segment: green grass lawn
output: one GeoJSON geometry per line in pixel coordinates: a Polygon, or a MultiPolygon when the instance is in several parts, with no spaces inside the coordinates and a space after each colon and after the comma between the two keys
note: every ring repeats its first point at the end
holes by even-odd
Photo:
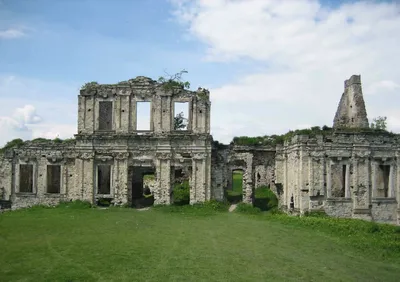
{"type": "Polygon", "coordinates": [[[0,214],[0,281],[347,281],[400,281],[400,234],[395,227],[355,221],[320,218],[299,218],[280,215],[252,215],[223,212],[201,212],[200,208],[185,207],[157,208],[147,211],[120,208],[100,209],[88,208],[82,209],[63,206],[56,208],[35,208],[0,214]]]}

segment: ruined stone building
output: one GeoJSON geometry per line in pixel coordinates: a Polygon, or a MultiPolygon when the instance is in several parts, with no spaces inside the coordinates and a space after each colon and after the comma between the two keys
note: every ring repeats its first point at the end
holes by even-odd
{"type": "Polygon", "coordinates": [[[102,198],[109,198],[116,205],[131,205],[143,194],[143,175],[155,173],[155,182],[152,189],[155,204],[170,204],[173,200],[173,186],[176,177],[186,173],[190,184],[190,203],[203,202],[211,199],[222,200],[232,185],[232,171],[243,170],[243,202],[252,203],[255,189],[261,186],[269,186],[279,199],[281,208],[294,213],[321,210],[332,216],[355,218],[391,223],[400,224],[400,136],[389,132],[368,130],[369,125],[362,92],[360,76],[354,75],[347,81],[334,119],[333,130],[316,135],[295,135],[281,144],[253,146],[223,145],[214,142],[210,133],[210,106],[209,91],[199,88],[196,92],[180,89],[168,89],[147,77],[140,77],[113,85],[92,84],[81,90],[78,100],[78,131],[72,143],[40,143],[28,142],[23,146],[6,151],[0,161],[0,184],[5,198],[11,201],[15,208],[37,204],[54,204],[62,200],[86,200],[94,203],[102,198]],[[175,106],[179,102],[188,106],[188,124],[182,131],[174,127],[175,106]],[[138,108],[141,103],[147,104],[150,118],[148,127],[144,130],[139,128],[138,108]]]}

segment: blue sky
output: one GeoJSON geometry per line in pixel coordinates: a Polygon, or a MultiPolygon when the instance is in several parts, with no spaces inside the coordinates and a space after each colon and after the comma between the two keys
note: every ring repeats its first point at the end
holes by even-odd
{"type": "Polygon", "coordinates": [[[391,1],[377,1],[367,4],[361,1],[271,1],[265,0],[227,1],[97,0],[35,0],[0,0],[0,100],[3,106],[0,110],[0,143],[18,137],[25,139],[42,136],[47,137],[58,135],[65,138],[75,133],[78,89],[86,82],[113,83],[141,75],[157,78],[166,70],[171,74],[186,68],[189,72],[186,77],[195,89],[199,86],[210,88],[212,100],[212,129],[216,138],[228,143],[234,135],[252,135],[282,133],[290,129],[311,125],[331,124],[338,101],[343,90],[343,81],[353,74],[362,74],[368,113],[373,116],[386,114],[392,130],[400,130],[400,117],[389,101],[398,99],[399,72],[393,70],[397,59],[392,59],[383,65],[382,60],[396,55],[396,49],[380,50],[383,42],[397,45],[400,33],[392,34],[398,27],[398,7],[391,1]],[[370,54],[371,50],[380,53],[361,61],[362,54],[370,54]],[[314,47],[321,41],[327,41],[326,46],[314,47]],[[375,92],[386,93],[386,98],[378,97],[375,92]],[[322,18],[321,23],[312,22],[317,16],[322,18]],[[321,101],[328,101],[329,105],[321,107],[321,101]],[[355,17],[349,24],[346,19],[355,17]],[[275,16],[266,21],[270,14],[275,16]]]}

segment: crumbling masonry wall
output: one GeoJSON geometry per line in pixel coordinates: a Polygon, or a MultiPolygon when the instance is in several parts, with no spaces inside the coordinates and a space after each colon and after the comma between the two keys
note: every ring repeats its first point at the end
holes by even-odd
{"type": "Polygon", "coordinates": [[[132,204],[133,175],[129,175],[130,168],[135,167],[149,168],[155,171],[156,181],[154,191],[155,204],[171,204],[174,179],[174,169],[183,168],[191,171],[190,182],[190,203],[202,202],[211,199],[211,146],[212,138],[210,134],[210,108],[209,91],[200,88],[196,91],[189,91],[179,87],[169,88],[146,77],[138,77],[132,80],[110,85],[90,84],[81,90],[78,99],[78,132],[75,136],[75,142],[69,145],[52,142],[31,142],[17,149],[8,150],[1,159],[0,186],[5,193],[5,197],[11,200],[14,208],[24,207],[39,204],[54,204],[60,201],[83,200],[94,203],[101,198],[110,198],[115,205],[132,204]],[[186,129],[179,131],[174,129],[174,102],[187,102],[189,108],[188,125],[186,129]],[[144,131],[137,128],[137,102],[150,102],[150,129],[144,131]],[[60,177],[55,176],[59,170],[60,177]]]}
{"type": "Polygon", "coordinates": [[[136,190],[135,182],[142,189],[142,173],[154,170],[155,178],[151,188],[156,204],[170,204],[173,199],[173,189],[176,171],[184,170],[189,177],[190,191],[190,203],[202,202],[212,199],[223,200],[227,189],[232,189],[232,171],[243,170],[243,203],[253,203],[255,188],[268,185],[279,199],[281,209],[294,213],[303,214],[308,211],[324,210],[328,215],[339,217],[350,217],[389,223],[400,224],[400,135],[368,130],[368,120],[359,76],[355,75],[345,81],[345,89],[338,106],[331,132],[317,135],[297,135],[276,146],[251,146],[223,145],[213,141],[210,132],[210,100],[208,91],[200,88],[196,91],[189,91],[179,87],[168,88],[144,76],[111,85],[89,84],[81,90],[78,99],[78,132],[73,143],[41,142],[29,142],[21,147],[7,150],[0,156],[0,197],[11,201],[13,209],[40,204],[54,205],[60,201],[85,200],[93,203],[102,198],[109,198],[116,205],[133,205],[135,195],[142,192],[136,190]],[[188,124],[185,130],[174,130],[174,102],[188,103],[188,124]],[[148,130],[138,130],[138,102],[150,102],[150,118],[148,130]]]}
{"type": "Polygon", "coordinates": [[[276,179],[276,183],[281,183],[284,188],[283,206],[290,208],[292,194],[294,202],[293,210],[302,213],[308,211],[323,210],[329,215],[339,217],[349,217],[397,224],[400,216],[399,196],[400,192],[400,165],[399,161],[400,149],[400,138],[382,134],[364,133],[336,133],[331,135],[314,137],[304,136],[296,136],[277,152],[277,157],[280,161],[276,163],[277,169],[283,171],[276,179]],[[382,167],[387,169],[388,173],[378,172],[382,167]],[[386,194],[379,191],[386,189],[386,194]]]}
{"type": "Polygon", "coordinates": [[[248,203],[253,203],[253,198],[254,190],[261,186],[268,186],[275,189],[274,181],[275,177],[275,147],[241,146],[232,145],[228,146],[219,146],[215,145],[213,148],[212,169],[212,190],[215,191],[215,199],[223,199],[224,190],[232,189],[232,174],[234,170],[239,170],[243,171],[243,202],[248,203]]]}

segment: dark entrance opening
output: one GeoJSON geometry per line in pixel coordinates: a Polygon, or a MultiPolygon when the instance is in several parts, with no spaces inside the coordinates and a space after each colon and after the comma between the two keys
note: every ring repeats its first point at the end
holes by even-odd
{"type": "Polygon", "coordinates": [[[33,165],[31,164],[20,164],[20,173],[19,184],[20,184],[19,188],[19,192],[26,193],[33,193],[33,165]]]}
{"type": "Polygon", "coordinates": [[[131,206],[135,208],[142,208],[150,206],[154,204],[153,188],[156,181],[155,172],[155,168],[149,167],[133,166],[129,168],[129,172],[131,199],[131,206]]]}
{"type": "Polygon", "coordinates": [[[61,181],[61,166],[59,165],[47,165],[47,193],[60,193],[61,181]]]}

